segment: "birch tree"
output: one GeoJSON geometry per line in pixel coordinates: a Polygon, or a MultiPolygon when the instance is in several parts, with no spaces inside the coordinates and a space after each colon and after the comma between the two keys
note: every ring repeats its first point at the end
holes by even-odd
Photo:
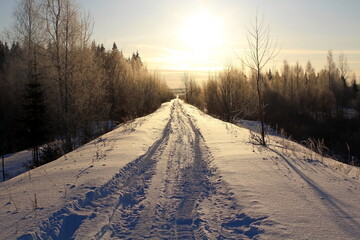
{"type": "Polygon", "coordinates": [[[248,47],[245,51],[244,58],[242,61],[248,68],[255,73],[256,84],[257,102],[257,111],[260,119],[261,127],[261,135],[260,144],[266,147],[265,134],[264,122],[265,114],[265,106],[263,100],[263,92],[264,80],[262,76],[262,70],[270,61],[276,57],[280,50],[277,45],[277,41],[274,42],[270,37],[270,31],[269,26],[265,25],[264,17],[259,17],[257,13],[251,24],[250,28],[248,29],[247,38],[248,47]]]}
{"type": "Polygon", "coordinates": [[[76,116],[75,105],[75,96],[80,96],[75,92],[80,89],[76,87],[77,78],[87,76],[82,72],[89,68],[84,67],[85,63],[82,59],[86,55],[84,52],[90,38],[92,26],[90,22],[89,16],[85,16],[81,17],[80,7],[72,0],[43,0],[43,5],[44,17],[46,21],[46,31],[49,41],[48,51],[49,59],[54,70],[53,79],[56,84],[56,95],[58,122],[58,127],[62,135],[64,135],[64,150],[67,152],[73,150],[71,136],[78,124],[75,124],[77,119],[81,119],[76,116]]]}

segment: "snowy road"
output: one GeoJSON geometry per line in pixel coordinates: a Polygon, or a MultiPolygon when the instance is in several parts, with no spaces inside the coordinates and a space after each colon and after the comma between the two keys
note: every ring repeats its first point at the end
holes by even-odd
{"type": "Polygon", "coordinates": [[[171,107],[171,117],[164,130],[161,138],[151,147],[147,153],[128,165],[118,174],[104,185],[95,190],[93,194],[89,194],[84,198],[58,211],[42,228],[36,235],[40,237],[87,239],[145,239],[149,238],[158,239],[245,239],[252,238],[261,233],[258,226],[264,218],[254,219],[247,216],[241,212],[241,208],[229,192],[226,185],[217,174],[215,169],[210,168],[211,155],[205,145],[201,134],[183,108],[179,101],[174,101],[171,107]],[[63,218],[63,211],[68,211],[73,213],[63,218]]]}
{"type": "Polygon", "coordinates": [[[20,175],[0,184],[0,239],[358,239],[360,232],[360,195],[359,168],[344,165],[334,160],[324,158],[298,144],[280,137],[271,136],[267,148],[251,143],[249,130],[218,120],[179,100],[164,104],[154,113],[127,123],[55,161],[20,175]]]}

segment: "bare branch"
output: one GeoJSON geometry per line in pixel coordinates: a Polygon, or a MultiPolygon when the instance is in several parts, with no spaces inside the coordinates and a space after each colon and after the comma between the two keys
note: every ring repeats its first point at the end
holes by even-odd
{"type": "Polygon", "coordinates": [[[244,57],[240,58],[243,64],[256,73],[256,79],[257,101],[257,109],[261,123],[261,144],[265,146],[266,145],[265,138],[264,119],[265,111],[265,107],[263,103],[263,99],[262,95],[263,89],[263,83],[261,75],[261,70],[265,67],[267,63],[276,57],[280,51],[277,47],[277,39],[274,43],[270,37],[270,30],[269,25],[265,26],[265,20],[263,15],[259,18],[258,11],[255,16],[252,20],[250,29],[247,29],[247,37],[248,49],[244,49],[244,57]]]}

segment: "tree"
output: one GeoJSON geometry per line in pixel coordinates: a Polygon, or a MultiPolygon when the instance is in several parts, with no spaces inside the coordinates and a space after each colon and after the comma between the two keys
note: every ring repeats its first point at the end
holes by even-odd
{"type": "Polygon", "coordinates": [[[347,61],[347,59],[344,54],[340,54],[339,56],[338,65],[340,77],[341,84],[340,89],[340,105],[342,115],[343,113],[343,109],[347,106],[350,99],[349,98],[348,84],[349,72],[350,72],[349,67],[347,61]]]}
{"type": "Polygon", "coordinates": [[[219,90],[218,82],[215,77],[209,77],[209,79],[205,82],[203,87],[204,95],[204,102],[207,113],[212,115],[219,116],[221,115],[220,110],[219,90]]]}
{"type": "Polygon", "coordinates": [[[42,85],[39,81],[39,74],[37,73],[36,58],[35,59],[35,63],[32,71],[33,75],[30,79],[32,80],[26,85],[25,106],[24,104],[25,114],[24,123],[27,133],[29,144],[31,144],[33,149],[33,163],[35,167],[40,166],[40,146],[44,143],[47,136],[46,121],[46,107],[44,101],[44,93],[42,87],[42,85]]]}
{"type": "Polygon", "coordinates": [[[260,119],[261,125],[261,135],[260,144],[266,147],[265,135],[264,120],[265,110],[265,106],[263,100],[263,89],[264,83],[262,75],[262,71],[265,66],[268,62],[276,57],[280,50],[277,47],[277,42],[272,41],[270,37],[270,31],[269,26],[265,26],[264,17],[259,18],[258,12],[251,24],[251,27],[248,31],[247,37],[248,49],[245,50],[244,59],[241,59],[243,63],[255,73],[256,84],[257,102],[257,111],[260,119]]]}
{"type": "Polygon", "coordinates": [[[116,43],[114,42],[113,44],[112,51],[114,51],[118,50],[116,43]]]}
{"type": "Polygon", "coordinates": [[[28,82],[32,82],[32,77],[37,74],[33,74],[33,65],[38,65],[35,61],[35,57],[41,44],[42,40],[43,26],[44,28],[42,17],[40,16],[40,12],[41,5],[35,0],[20,0],[18,4],[14,14],[15,18],[15,22],[12,30],[16,41],[20,43],[25,54],[24,54],[26,65],[25,70],[28,80],[28,82]]]}
{"type": "Polygon", "coordinates": [[[202,107],[202,102],[200,94],[201,94],[201,89],[200,87],[195,80],[186,73],[185,73],[183,77],[183,81],[185,88],[185,101],[190,104],[196,106],[200,108],[202,107]]]}
{"type": "Polygon", "coordinates": [[[10,51],[9,50],[6,44],[6,42],[4,45],[2,41],[0,41],[0,77],[2,73],[3,75],[5,61],[6,57],[6,52],[10,51]]]}
{"type": "Polygon", "coordinates": [[[357,96],[359,91],[359,85],[357,83],[356,79],[356,75],[357,74],[353,73],[351,83],[351,97],[352,99],[356,99],[357,96]]]}
{"type": "Polygon", "coordinates": [[[189,74],[185,73],[184,74],[182,80],[184,85],[185,91],[185,102],[189,102],[189,94],[190,86],[189,82],[190,84],[190,79],[189,74]]]}
{"type": "Polygon", "coordinates": [[[345,87],[347,86],[347,80],[349,76],[349,67],[347,61],[347,59],[344,54],[340,54],[339,57],[338,63],[340,74],[341,79],[345,87]]]}
{"type": "Polygon", "coordinates": [[[357,94],[359,89],[358,90],[358,86],[356,82],[356,75],[357,74],[353,73],[352,80],[352,85],[353,91],[355,95],[357,94]]]}
{"type": "Polygon", "coordinates": [[[222,113],[222,117],[227,121],[232,122],[241,114],[244,112],[245,108],[246,93],[248,92],[247,85],[247,81],[245,76],[243,72],[233,67],[229,67],[223,70],[219,75],[218,88],[218,95],[222,113]]]}
{"type": "Polygon", "coordinates": [[[43,112],[45,108],[44,97],[39,80],[39,76],[38,61],[36,57],[40,50],[43,40],[43,34],[44,24],[43,19],[41,16],[41,6],[37,0],[20,0],[14,12],[15,21],[12,29],[12,33],[16,41],[20,43],[24,53],[23,55],[24,65],[22,69],[24,73],[25,83],[25,91],[26,91],[23,105],[25,117],[24,120],[24,126],[28,132],[27,136],[28,144],[33,145],[33,161],[35,166],[40,166],[39,147],[43,141],[44,135],[43,129],[45,129],[46,125],[43,112]]]}
{"type": "Polygon", "coordinates": [[[6,129],[5,122],[6,124],[5,117],[6,115],[4,107],[5,103],[5,97],[4,99],[5,94],[3,92],[5,88],[5,84],[3,83],[4,67],[6,56],[6,51],[7,45],[0,41],[0,154],[2,157],[2,163],[3,181],[5,181],[5,161],[4,157],[6,149],[5,145],[6,143],[6,136],[5,131],[6,133],[6,129]]]}
{"type": "Polygon", "coordinates": [[[233,113],[235,106],[235,100],[236,96],[234,96],[235,84],[236,78],[235,80],[236,76],[233,72],[235,70],[230,67],[220,73],[219,80],[220,78],[219,84],[219,88],[220,102],[222,106],[222,108],[224,112],[224,119],[229,122],[233,121],[233,113]]]}
{"type": "Polygon", "coordinates": [[[327,67],[328,81],[328,85],[330,89],[333,89],[335,81],[335,77],[336,65],[334,61],[333,56],[332,50],[330,50],[328,51],[327,60],[327,67]]]}
{"type": "Polygon", "coordinates": [[[288,99],[288,100],[293,101],[291,100],[293,89],[292,90],[291,72],[291,68],[287,60],[285,60],[283,61],[282,74],[282,81],[281,85],[282,95],[288,99]]]}
{"type": "Polygon", "coordinates": [[[139,70],[142,66],[143,68],[143,64],[140,56],[137,50],[136,53],[133,53],[131,59],[131,63],[134,71],[135,70],[139,70]]]}
{"type": "MultiPolygon", "coordinates": [[[[34,57],[39,47],[41,41],[43,22],[40,16],[40,5],[38,1],[34,0],[21,0],[17,2],[14,12],[14,22],[11,27],[7,32],[12,39],[13,42],[6,65],[6,75],[3,77],[8,81],[7,91],[13,91],[12,94],[16,94],[13,101],[9,96],[6,100],[7,104],[10,104],[12,100],[17,107],[12,110],[14,118],[11,120],[17,120],[15,132],[22,131],[21,127],[21,118],[24,114],[24,110],[22,107],[24,104],[24,99],[23,97],[25,89],[25,85],[32,82],[33,72],[34,57]]],[[[4,114],[9,115],[9,112],[4,114]]],[[[9,119],[10,115],[6,118],[9,119]]]]}
{"type": "Polygon", "coordinates": [[[297,105],[299,106],[300,96],[302,93],[304,89],[303,87],[304,87],[301,83],[301,79],[303,79],[303,69],[297,61],[296,64],[293,69],[293,72],[294,76],[293,76],[295,83],[294,82],[295,87],[295,91],[294,92],[296,104],[297,105]]]}
{"type": "Polygon", "coordinates": [[[43,0],[44,12],[44,16],[46,23],[46,29],[49,45],[47,49],[47,53],[52,71],[52,75],[53,85],[56,86],[55,98],[59,131],[63,137],[64,147],[65,152],[69,152],[73,149],[72,136],[79,124],[75,103],[75,97],[78,93],[74,86],[78,81],[82,81],[85,79],[78,79],[84,76],[84,71],[90,68],[85,65],[81,57],[86,57],[84,53],[91,34],[91,24],[88,16],[81,18],[80,9],[74,0],[43,0]]]}
{"type": "Polygon", "coordinates": [[[2,167],[3,181],[7,180],[6,179],[5,170],[5,164],[4,153],[2,153],[2,167]]]}
{"type": "Polygon", "coordinates": [[[5,44],[4,46],[0,40],[0,153],[2,160],[2,167],[3,181],[5,181],[5,161],[4,157],[7,147],[6,148],[7,138],[8,133],[7,135],[8,130],[6,126],[7,124],[6,117],[7,119],[7,114],[5,108],[6,103],[7,105],[5,94],[3,91],[5,91],[5,83],[3,82],[4,76],[3,78],[4,72],[3,74],[4,69],[3,65],[4,65],[6,57],[5,52],[5,48],[4,50],[5,44]]]}

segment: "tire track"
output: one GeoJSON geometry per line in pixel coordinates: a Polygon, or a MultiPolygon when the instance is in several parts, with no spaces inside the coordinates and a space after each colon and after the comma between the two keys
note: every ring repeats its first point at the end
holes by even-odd
{"type": "Polygon", "coordinates": [[[248,239],[255,238],[262,232],[258,226],[266,218],[251,218],[240,212],[241,208],[237,203],[235,198],[229,193],[229,189],[221,179],[215,168],[210,168],[211,155],[206,146],[201,132],[197,129],[189,115],[184,111],[180,102],[175,101],[171,126],[171,134],[162,152],[158,157],[157,169],[149,188],[149,201],[140,217],[140,221],[128,239],[248,239]]]}
{"type": "Polygon", "coordinates": [[[120,236],[127,236],[129,231],[131,231],[138,221],[138,213],[142,207],[139,203],[145,198],[146,191],[152,177],[155,173],[156,159],[152,157],[160,151],[164,141],[166,143],[170,133],[170,125],[172,116],[172,112],[170,118],[163,132],[162,137],[151,146],[148,152],[140,157],[124,166],[113,178],[103,185],[89,192],[82,198],[78,198],[68,203],[62,208],[52,214],[50,218],[43,222],[37,230],[30,232],[19,237],[19,239],[99,239],[113,236],[115,231],[120,236]],[[113,226],[114,217],[116,219],[118,212],[122,212],[122,216],[124,224],[121,226],[113,226]],[[84,231],[79,231],[80,228],[87,229],[84,231]]]}

